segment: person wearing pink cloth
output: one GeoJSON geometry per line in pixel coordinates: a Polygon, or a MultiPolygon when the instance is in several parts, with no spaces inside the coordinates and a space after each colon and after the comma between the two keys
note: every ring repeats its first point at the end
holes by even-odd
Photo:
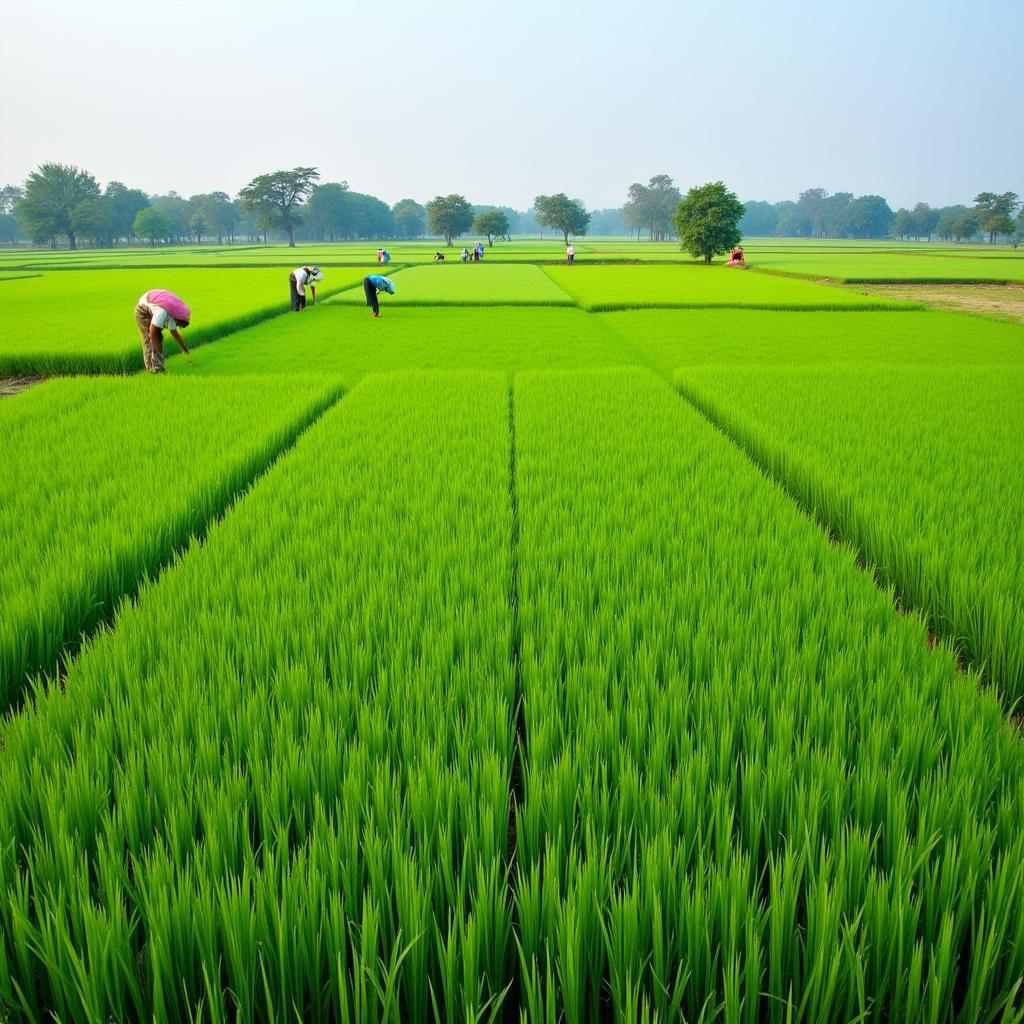
{"type": "Polygon", "coordinates": [[[190,309],[177,295],[161,289],[149,290],[141,296],[135,309],[135,320],[141,334],[145,367],[147,371],[154,373],[164,373],[163,338],[162,329],[167,328],[183,352],[187,355],[189,351],[180,334],[180,330],[188,326],[190,321],[190,309]]]}

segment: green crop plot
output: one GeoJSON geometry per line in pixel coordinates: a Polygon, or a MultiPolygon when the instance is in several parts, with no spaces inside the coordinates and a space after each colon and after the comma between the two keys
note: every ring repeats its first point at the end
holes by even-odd
{"type": "Polygon", "coordinates": [[[715,419],[841,537],[858,546],[880,574],[913,607],[926,610],[939,636],[950,637],[1012,703],[1024,697],[1024,497],[1020,482],[1024,411],[1024,368],[1015,366],[942,368],[875,366],[808,368],[687,368],[676,377],[682,391],[715,419]]]}
{"type": "Polygon", "coordinates": [[[732,308],[829,310],[854,308],[862,310],[914,308],[910,305],[873,299],[850,292],[800,281],[717,266],[683,267],[648,266],[594,267],[544,267],[548,276],[588,310],[599,311],[641,308],[732,308]]]}
{"type": "Polygon", "coordinates": [[[384,298],[380,319],[371,318],[365,310],[329,303],[295,316],[280,317],[223,339],[198,351],[191,359],[173,359],[167,364],[170,373],[197,376],[243,373],[315,373],[338,376],[349,385],[371,371],[413,369],[483,369],[513,372],[527,368],[631,365],[640,361],[636,353],[601,320],[574,309],[558,309],[501,307],[441,309],[407,307],[384,298]]]}
{"type": "MultiPolygon", "coordinates": [[[[394,276],[396,296],[385,296],[384,301],[395,304],[444,306],[455,305],[574,305],[573,299],[546,277],[538,267],[530,266],[448,263],[410,268],[394,276]]],[[[366,305],[362,286],[335,296],[331,301],[340,304],[366,305]]]]}
{"type": "Polygon", "coordinates": [[[142,575],[157,568],[216,514],[339,393],[336,385],[294,377],[283,380],[188,381],[141,377],[131,380],[78,379],[53,381],[0,403],[0,447],[5,453],[0,492],[0,713],[17,698],[29,673],[55,669],[60,653],[110,612],[116,601],[133,590],[142,575]]]}
{"type": "Polygon", "coordinates": [[[669,379],[677,368],[703,364],[755,364],[902,363],[947,366],[981,364],[1024,364],[1024,335],[1019,326],[943,312],[858,313],[768,312],[753,310],[721,310],[699,311],[639,310],[604,314],[599,318],[616,331],[636,352],[669,379]]]}
{"type": "Polygon", "coordinates": [[[948,650],[930,651],[922,622],[894,614],[889,598],[714,429],[647,372],[611,371],[601,374],[523,374],[515,386],[516,475],[519,516],[519,598],[525,716],[524,803],[517,817],[516,895],[524,1020],[792,1021],[982,1021],[1014,1016],[1024,965],[1022,837],[1024,745],[971,678],[958,676],[948,650]]]}
{"type": "MultiPolygon", "coordinates": [[[[142,369],[141,339],[132,314],[140,295],[153,288],[165,288],[179,294],[192,308],[193,321],[183,335],[190,348],[289,310],[287,271],[267,269],[207,271],[169,268],[164,270],[82,271],[64,270],[4,284],[2,293],[3,329],[0,338],[0,374],[113,373],[142,369]]],[[[327,276],[318,292],[324,296],[350,285],[359,275],[349,270],[327,276]]],[[[176,351],[176,343],[165,334],[165,352],[176,351]]]]}
{"type": "Polygon", "coordinates": [[[1002,246],[998,254],[973,252],[966,256],[956,252],[936,251],[926,253],[889,251],[862,253],[856,251],[759,253],[755,250],[750,255],[751,264],[759,270],[841,282],[918,282],[977,282],[1000,283],[1024,281],[1024,253],[1015,254],[1002,246]]]}
{"type": "Polygon", "coordinates": [[[506,992],[515,951],[506,868],[516,692],[512,651],[509,390],[502,375],[414,375],[368,380],[323,417],[198,547],[153,585],[72,665],[64,689],[41,695],[32,712],[3,723],[0,783],[1,1003],[25,1021],[354,1020],[481,1020],[506,992]]]}

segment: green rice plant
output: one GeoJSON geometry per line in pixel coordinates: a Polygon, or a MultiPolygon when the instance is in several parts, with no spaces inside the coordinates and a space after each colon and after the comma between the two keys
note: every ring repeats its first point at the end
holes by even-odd
{"type": "MultiPolygon", "coordinates": [[[[519,305],[574,305],[573,300],[537,267],[505,264],[463,264],[457,260],[432,265],[412,267],[396,277],[396,296],[383,298],[386,304],[443,306],[462,305],[514,306],[519,305]]],[[[330,301],[341,304],[366,305],[362,285],[337,295],[330,301]]]]}
{"type": "Polygon", "coordinates": [[[766,366],[781,364],[818,365],[841,363],[882,364],[923,364],[948,367],[977,364],[1024,364],[1024,338],[1019,327],[946,312],[876,313],[866,317],[859,314],[765,312],[757,310],[720,310],[696,311],[636,310],[627,312],[603,314],[600,319],[618,333],[648,363],[669,380],[677,369],[704,364],[766,366]]]}
{"type": "Polygon", "coordinates": [[[279,318],[240,332],[196,352],[192,359],[168,362],[169,374],[200,377],[242,373],[337,375],[349,384],[372,372],[417,369],[479,369],[512,372],[525,368],[605,366],[635,364],[640,357],[599,319],[574,309],[496,307],[433,309],[426,307],[407,308],[400,302],[383,301],[381,318],[373,319],[365,311],[331,303],[306,310],[301,316],[279,318]]]}
{"type": "Polygon", "coordinates": [[[138,595],[71,665],[64,686],[40,693],[32,707],[0,724],[0,1002],[24,1021],[351,1021],[491,1020],[501,1011],[515,957],[507,870],[508,821],[516,691],[512,660],[509,392],[501,374],[409,374],[368,378],[322,418],[197,545],[138,595]]]}
{"type": "Polygon", "coordinates": [[[613,266],[544,267],[544,272],[584,308],[593,311],[662,308],[689,309],[744,308],[783,310],[899,310],[920,308],[913,304],[874,299],[845,290],[826,288],[820,285],[723,267],[702,265],[685,267],[613,266]]]}
{"type": "Polygon", "coordinates": [[[680,390],[745,448],[828,528],[863,552],[885,585],[895,586],[903,603],[924,612],[936,634],[949,639],[1012,704],[1024,697],[1024,493],[1020,472],[1021,439],[1024,435],[1024,367],[956,367],[845,366],[772,368],[689,368],[676,377],[680,390]]]}
{"type": "MultiPolygon", "coordinates": [[[[0,374],[123,373],[143,368],[141,340],[132,314],[139,296],[157,286],[176,292],[191,306],[193,321],[182,334],[190,349],[289,310],[287,271],[262,269],[209,271],[170,269],[109,272],[83,269],[49,273],[3,286],[3,332],[0,336],[0,374]]],[[[351,271],[329,276],[317,292],[324,297],[351,285],[358,276],[351,271]]],[[[178,347],[165,333],[165,352],[173,355],[178,347]]]]}
{"type": "Polygon", "coordinates": [[[148,376],[130,380],[71,379],[48,382],[0,404],[0,446],[9,454],[0,481],[0,712],[19,698],[30,673],[55,671],[61,654],[111,613],[117,601],[134,590],[143,576],[163,566],[190,537],[198,533],[341,392],[338,384],[300,378],[196,382],[148,376]]]}
{"type": "Polygon", "coordinates": [[[1024,953],[1024,835],[1024,743],[974,677],[959,673],[949,648],[933,648],[921,620],[895,613],[890,596],[856,567],[854,551],[836,546],[719,432],[647,370],[520,374],[514,392],[524,799],[516,817],[518,949],[527,1018],[575,1022],[599,1019],[765,1022],[982,1022],[1020,1020],[1024,953]]]}

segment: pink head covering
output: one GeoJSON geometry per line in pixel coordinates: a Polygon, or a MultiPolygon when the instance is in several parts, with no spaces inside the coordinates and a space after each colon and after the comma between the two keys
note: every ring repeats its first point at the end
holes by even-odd
{"type": "Polygon", "coordinates": [[[146,301],[162,308],[176,321],[187,324],[191,320],[190,309],[179,297],[168,291],[160,289],[156,289],[146,292],[146,301]]]}

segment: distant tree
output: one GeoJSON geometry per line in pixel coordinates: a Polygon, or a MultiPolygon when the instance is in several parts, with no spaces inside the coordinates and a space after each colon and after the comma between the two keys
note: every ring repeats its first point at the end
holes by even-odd
{"type": "Polygon", "coordinates": [[[828,194],[826,190],[816,186],[799,194],[797,201],[797,208],[809,225],[809,234],[815,237],[823,237],[828,214],[828,194]]]}
{"type": "Polygon", "coordinates": [[[630,230],[625,221],[622,208],[609,208],[607,209],[589,211],[591,219],[588,228],[588,234],[607,236],[620,236],[630,234],[630,230]]]}
{"type": "Polygon", "coordinates": [[[640,183],[633,183],[628,190],[626,203],[623,208],[623,215],[628,225],[637,232],[646,229],[651,240],[664,240],[667,236],[673,217],[682,195],[670,176],[661,174],[651,178],[646,186],[640,183]]]}
{"type": "Polygon", "coordinates": [[[169,239],[172,235],[172,227],[166,215],[157,208],[151,206],[141,210],[137,214],[133,223],[132,234],[137,237],[148,240],[152,246],[161,241],[169,239]]]}
{"type": "Polygon", "coordinates": [[[114,218],[111,204],[103,197],[85,199],[76,206],[72,212],[71,222],[77,237],[85,239],[95,246],[111,244],[114,218]]]}
{"type": "Polygon", "coordinates": [[[16,203],[16,214],[33,241],[41,242],[65,235],[71,250],[76,249],[76,234],[72,219],[74,209],[85,199],[99,198],[100,186],[92,175],[78,167],[47,162],[31,173],[25,183],[23,196],[16,203]]]}
{"type": "Polygon", "coordinates": [[[239,191],[239,198],[248,208],[257,214],[258,222],[265,228],[279,228],[287,233],[289,246],[294,246],[294,229],[301,221],[299,210],[301,203],[308,198],[320,176],[316,167],[296,167],[290,171],[282,170],[258,176],[251,181],[239,191]]]}
{"type": "Polygon", "coordinates": [[[547,227],[562,232],[565,245],[568,245],[569,235],[580,236],[586,235],[590,219],[581,200],[571,199],[563,192],[549,196],[536,196],[534,203],[534,210],[538,224],[542,227],[547,227]]]}
{"type": "Polygon", "coordinates": [[[905,239],[913,234],[913,225],[911,211],[905,208],[900,208],[895,212],[891,230],[893,238],[905,239]]]}
{"type": "Polygon", "coordinates": [[[396,203],[392,209],[396,237],[406,239],[417,238],[425,234],[427,213],[426,208],[412,199],[403,199],[396,203]]]}
{"type": "Polygon", "coordinates": [[[352,224],[352,214],[348,200],[349,187],[347,182],[330,182],[316,186],[312,191],[304,208],[303,215],[308,226],[318,233],[320,238],[332,241],[350,236],[352,224]]]}
{"type": "Polygon", "coordinates": [[[968,241],[980,233],[981,227],[977,214],[972,211],[968,211],[955,218],[951,225],[952,237],[955,242],[964,242],[968,241]]]}
{"type": "Polygon", "coordinates": [[[183,198],[175,192],[171,191],[165,195],[152,197],[151,206],[161,212],[166,219],[169,226],[169,230],[166,236],[160,236],[180,242],[187,241],[191,235],[191,228],[189,223],[193,210],[188,201],[183,198]]]}
{"type": "Polygon", "coordinates": [[[0,243],[7,245],[17,244],[24,236],[20,223],[14,214],[10,213],[0,213],[0,243]]]}
{"type": "Polygon", "coordinates": [[[917,238],[924,238],[930,241],[937,227],[940,217],[939,211],[932,208],[925,202],[917,202],[910,214],[910,225],[912,234],[917,238]]]}
{"type": "Polygon", "coordinates": [[[790,208],[783,211],[780,215],[776,231],[776,236],[789,238],[808,237],[812,234],[811,221],[795,202],[790,208]]]}
{"type": "Polygon", "coordinates": [[[346,199],[351,220],[348,237],[358,239],[382,239],[394,237],[394,221],[391,208],[377,197],[357,192],[347,192],[346,199]]]}
{"type": "Polygon", "coordinates": [[[761,201],[751,201],[744,204],[745,212],[739,224],[739,229],[743,237],[767,237],[775,234],[779,224],[780,212],[774,204],[761,201]]]}
{"type": "Polygon", "coordinates": [[[471,230],[476,234],[482,234],[487,236],[489,246],[493,245],[494,236],[504,237],[508,234],[509,226],[508,218],[502,211],[492,210],[481,213],[475,218],[471,230]]]}
{"type": "Polygon", "coordinates": [[[194,207],[193,218],[199,218],[206,233],[217,236],[217,244],[222,244],[225,237],[232,238],[235,226],[238,220],[237,208],[226,193],[220,191],[190,197],[189,203],[194,207]]]}
{"type": "Polygon", "coordinates": [[[981,229],[988,233],[990,243],[995,244],[998,235],[1011,235],[1015,229],[1013,218],[1019,206],[1019,200],[1017,194],[1010,192],[999,194],[984,192],[976,196],[974,201],[981,229]]]}
{"type": "Polygon", "coordinates": [[[719,181],[690,189],[678,207],[674,220],[683,248],[696,258],[702,258],[706,264],[710,264],[714,255],[725,253],[739,243],[741,237],[738,226],[745,209],[735,195],[727,189],[723,182],[719,181]]]}
{"type": "Polygon", "coordinates": [[[437,196],[426,204],[429,231],[433,234],[445,237],[447,246],[452,246],[452,239],[470,229],[473,221],[473,211],[469,202],[462,195],[453,194],[446,196],[437,196]]]}
{"type": "Polygon", "coordinates": [[[876,195],[860,196],[846,204],[836,224],[837,231],[847,237],[864,238],[883,238],[889,236],[894,220],[894,215],[885,198],[876,195]]]}
{"type": "Polygon", "coordinates": [[[131,189],[119,181],[112,181],[107,185],[104,195],[110,206],[112,221],[111,235],[113,239],[130,239],[133,235],[133,226],[135,217],[139,211],[149,206],[149,199],[140,189],[131,189]]]}
{"type": "Polygon", "coordinates": [[[21,187],[12,185],[7,185],[0,188],[0,214],[13,215],[17,202],[24,196],[24,191],[21,187]]]}

